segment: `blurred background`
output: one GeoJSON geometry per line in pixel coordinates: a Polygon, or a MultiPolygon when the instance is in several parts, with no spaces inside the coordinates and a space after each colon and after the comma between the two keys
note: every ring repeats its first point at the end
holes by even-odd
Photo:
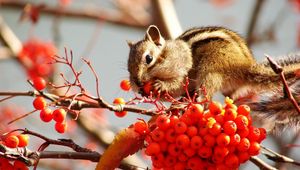
{"type": "MultiPolygon", "coordinates": [[[[164,37],[172,37],[189,28],[201,26],[225,26],[237,32],[246,39],[258,61],[265,61],[265,53],[275,58],[292,53],[296,53],[300,48],[300,0],[192,0],[186,1],[182,0],[166,1],[163,5],[164,13],[169,13],[170,24],[166,26],[156,1],[143,0],[8,0],[0,0],[0,22],[9,27],[15,36],[15,50],[9,51],[10,45],[0,40],[0,91],[28,91],[33,89],[26,81],[38,70],[30,70],[25,60],[20,57],[20,51],[22,46],[18,46],[17,40],[28,47],[38,44],[43,48],[64,57],[64,48],[73,51],[75,68],[83,72],[81,77],[83,85],[91,94],[96,94],[95,81],[92,73],[89,69],[79,58],[83,57],[89,59],[100,77],[100,95],[106,100],[112,102],[114,98],[121,97],[128,99],[134,97],[133,93],[120,90],[119,84],[121,80],[128,79],[127,60],[129,49],[125,40],[137,41],[142,38],[148,25],[157,24],[163,31],[164,37]],[[175,12],[168,5],[169,1],[174,6],[175,12]],[[167,31],[171,29],[176,30],[171,33],[167,31]]],[[[15,128],[27,128],[45,135],[50,138],[70,138],[80,145],[101,152],[110,143],[115,132],[130,125],[140,117],[148,121],[149,117],[130,112],[123,118],[116,117],[113,112],[100,109],[84,109],[80,115],[80,120],[76,121],[69,118],[69,131],[62,135],[55,132],[53,123],[44,123],[40,121],[38,113],[34,113],[29,116],[7,126],[8,121],[33,110],[31,97],[18,97],[13,99],[0,103],[0,134],[15,128]]],[[[285,153],[295,159],[299,158],[298,147],[286,148],[286,144],[296,144],[300,142],[295,132],[286,131],[281,136],[269,136],[263,144],[281,153],[285,153]]],[[[41,160],[38,169],[60,169],[65,170],[94,169],[96,164],[88,161],[56,160],[41,160]]],[[[142,154],[137,154],[130,163],[146,168],[150,166],[149,159],[142,154]]],[[[55,67],[55,73],[63,72],[72,80],[72,74],[66,66],[60,65],[55,67]]],[[[30,140],[30,148],[35,151],[41,140],[34,138],[30,140]]],[[[259,169],[251,163],[248,163],[240,169],[259,169]]],[[[63,150],[59,147],[50,147],[49,150],[63,150]]],[[[285,166],[281,169],[298,169],[295,167],[285,166]]],[[[222,96],[216,96],[217,100],[223,101],[222,96]]],[[[271,164],[275,164],[267,160],[271,164]]]]}

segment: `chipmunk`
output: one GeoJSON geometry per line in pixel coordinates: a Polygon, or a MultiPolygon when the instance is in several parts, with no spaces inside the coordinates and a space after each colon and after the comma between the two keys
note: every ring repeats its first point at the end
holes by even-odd
{"type": "MultiPolygon", "coordinates": [[[[190,81],[189,87],[189,92],[196,92],[200,87],[205,86],[208,97],[212,97],[215,92],[220,91],[225,95],[235,99],[239,95],[239,91],[246,88],[261,90],[269,89],[281,83],[280,78],[271,68],[268,64],[258,64],[254,58],[244,39],[233,31],[222,27],[207,27],[193,28],[186,31],[176,39],[172,40],[166,40],[162,37],[158,28],[150,24],[143,39],[135,43],[128,42],[130,49],[128,61],[128,70],[130,74],[130,81],[134,90],[143,94],[143,85],[150,80],[155,91],[162,93],[166,92],[174,98],[185,95],[185,91],[183,87],[187,76],[190,81]]],[[[300,57],[285,65],[284,70],[286,78],[295,78],[294,71],[300,68],[300,57]]]]}

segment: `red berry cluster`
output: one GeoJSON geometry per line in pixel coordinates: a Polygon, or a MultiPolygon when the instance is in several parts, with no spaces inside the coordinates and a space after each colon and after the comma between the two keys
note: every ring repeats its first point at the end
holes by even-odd
{"type": "Polygon", "coordinates": [[[49,64],[52,60],[53,55],[55,54],[56,50],[55,46],[51,43],[43,42],[39,40],[35,39],[31,39],[23,44],[23,47],[18,56],[21,62],[24,66],[26,70],[29,77],[32,78],[39,76],[46,77],[53,73],[53,65],[49,64]]]}
{"type": "MultiPolygon", "coordinates": [[[[20,147],[24,147],[28,145],[29,141],[29,136],[25,134],[19,134],[17,135],[13,134],[9,134],[9,135],[5,137],[4,141],[0,141],[0,143],[8,147],[13,148],[20,147]]],[[[0,157],[0,170],[4,169],[7,170],[28,170],[28,168],[23,162],[19,161],[15,161],[12,163],[13,162],[8,160],[8,159],[0,157]]]]}
{"type": "MultiPolygon", "coordinates": [[[[63,133],[66,131],[67,127],[66,118],[66,114],[67,114],[65,110],[61,108],[59,108],[53,111],[49,108],[47,107],[47,103],[44,97],[40,96],[38,96],[34,99],[33,104],[33,105],[36,110],[40,110],[40,119],[45,122],[49,122],[53,119],[56,123],[55,124],[55,130],[59,133],[63,133]]],[[[46,82],[43,78],[39,77],[37,77],[33,79],[33,86],[38,90],[43,90],[46,86],[46,82]]]]}
{"type": "Polygon", "coordinates": [[[162,115],[158,116],[155,123],[156,127],[149,134],[146,138],[147,145],[145,153],[151,157],[152,163],[155,168],[173,169],[178,170],[190,169],[194,170],[209,169],[232,170],[238,168],[240,164],[246,162],[250,157],[258,154],[260,149],[260,142],[266,138],[266,131],[262,128],[253,127],[250,115],[250,108],[245,105],[235,106],[231,100],[227,98],[224,106],[217,102],[211,102],[208,107],[208,110],[204,110],[202,105],[198,104],[190,104],[181,116],[171,115],[172,116],[162,115]]]}

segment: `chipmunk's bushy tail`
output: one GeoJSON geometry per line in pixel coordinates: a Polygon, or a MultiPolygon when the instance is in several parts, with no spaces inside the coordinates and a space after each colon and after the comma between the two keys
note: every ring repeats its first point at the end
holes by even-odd
{"type": "MultiPolygon", "coordinates": [[[[267,131],[275,133],[279,133],[287,129],[292,129],[296,130],[300,129],[300,114],[287,96],[284,94],[283,85],[280,81],[278,85],[273,87],[273,88],[261,91],[251,91],[252,94],[247,97],[242,97],[236,101],[239,104],[246,104],[250,106],[252,111],[251,113],[255,123],[257,123],[262,127],[266,128],[267,131]],[[248,97],[251,96],[251,98],[248,97]]],[[[285,68],[287,67],[294,70],[294,77],[289,77],[288,81],[289,87],[296,101],[300,106],[300,74],[299,76],[300,69],[300,55],[293,55],[291,56],[283,57],[283,59],[277,60],[277,63],[285,68]],[[297,69],[299,72],[295,73],[297,69]]],[[[266,67],[270,65],[267,63],[262,64],[266,67]]]]}

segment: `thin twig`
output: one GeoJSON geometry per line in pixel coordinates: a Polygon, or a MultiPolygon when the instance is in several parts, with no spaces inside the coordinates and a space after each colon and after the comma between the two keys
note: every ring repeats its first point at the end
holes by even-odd
{"type": "Polygon", "coordinates": [[[265,162],[259,158],[255,156],[251,156],[253,157],[250,157],[250,161],[260,168],[260,170],[278,170],[277,168],[273,167],[265,162]]]}
{"type": "Polygon", "coordinates": [[[263,146],[261,146],[262,149],[266,151],[267,152],[263,152],[264,155],[269,159],[273,161],[278,162],[289,163],[295,165],[300,166],[300,162],[296,161],[295,160],[291,158],[278,153],[274,151],[263,146]]]}
{"type": "Polygon", "coordinates": [[[286,80],[285,77],[284,73],[283,68],[274,61],[270,56],[266,55],[267,58],[271,66],[271,67],[276,74],[279,74],[283,84],[284,88],[285,91],[284,91],[287,96],[290,100],[295,108],[300,115],[300,108],[297,102],[293,96],[290,90],[286,80]]]}

